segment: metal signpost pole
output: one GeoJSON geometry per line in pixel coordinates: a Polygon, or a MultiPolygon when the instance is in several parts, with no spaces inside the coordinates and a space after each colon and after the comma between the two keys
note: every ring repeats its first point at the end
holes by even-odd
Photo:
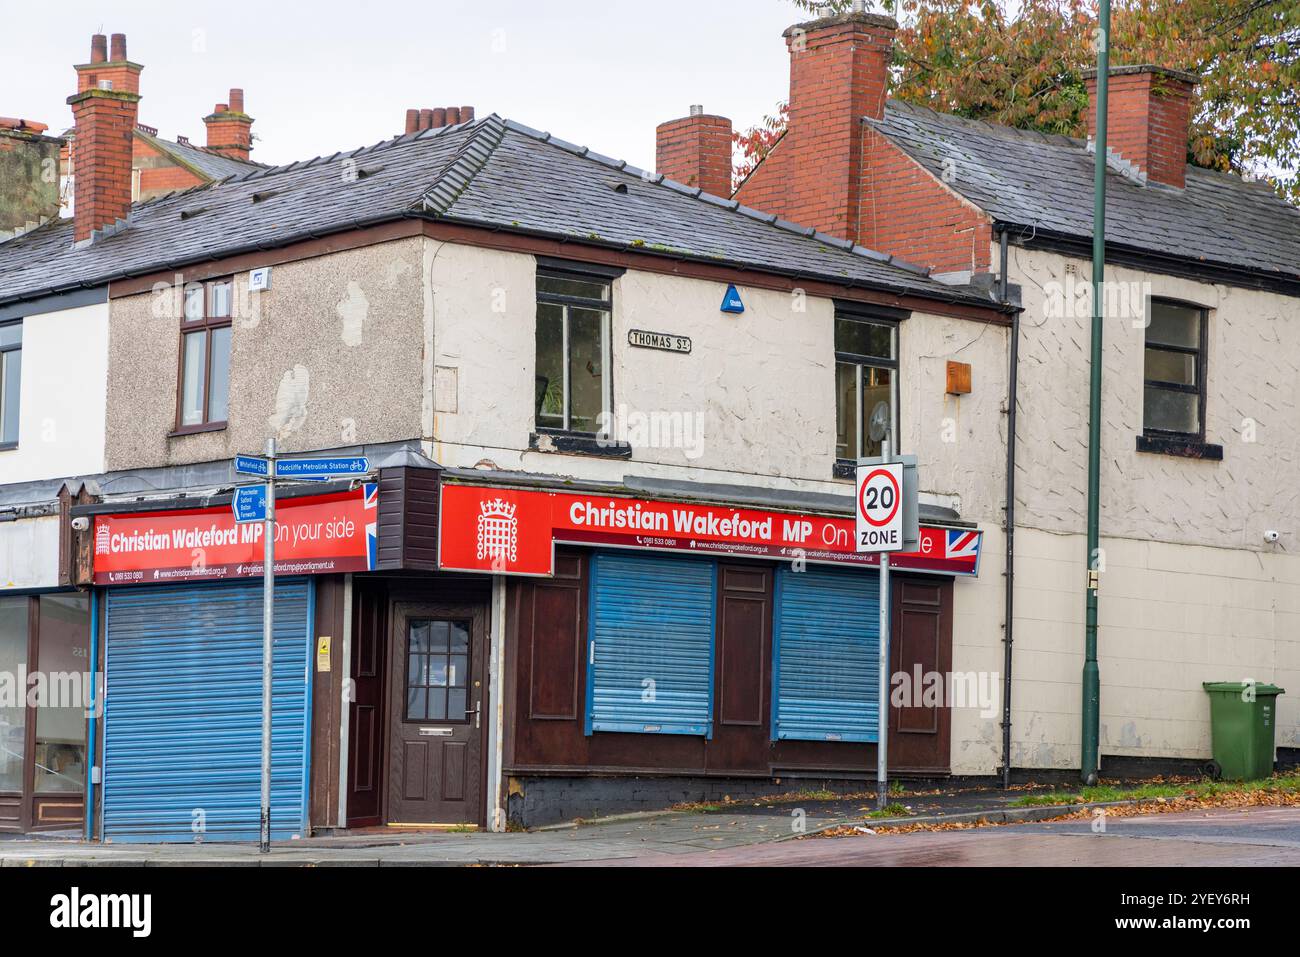
{"type": "Polygon", "coordinates": [[[264,553],[263,675],[260,826],[260,853],[268,853],[270,849],[271,828],[272,722],[274,580],[275,528],[275,471],[276,447],[275,438],[267,440],[266,452],[267,464],[265,494],[264,553]]]}
{"type": "MultiPolygon", "coordinates": [[[[879,563],[879,610],[878,717],[877,780],[876,810],[882,810],[886,807],[888,780],[887,775],[888,670],[889,620],[889,572],[890,552],[881,551],[879,563]]],[[[881,452],[883,465],[891,463],[888,434],[882,440],[881,452]]]]}

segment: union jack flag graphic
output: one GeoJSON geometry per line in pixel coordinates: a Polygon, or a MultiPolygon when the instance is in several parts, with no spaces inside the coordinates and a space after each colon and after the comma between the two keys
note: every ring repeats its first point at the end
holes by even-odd
{"type": "Polygon", "coordinates": [[[367,545],[367,569],[374,571],[377,561],[377,510],[379,487],[378,483],[365,483],[364,488],[364,508],[369,512],[375,512],[376,521],[367,523],[366,527],[367,545]]]}
{"type": "Polygon", "coordinates": [[[978,556],[978,550],[980,535],[979,531],[946,530],[946,557],[950,559],[959,558],[973,558],[978,556]]]}

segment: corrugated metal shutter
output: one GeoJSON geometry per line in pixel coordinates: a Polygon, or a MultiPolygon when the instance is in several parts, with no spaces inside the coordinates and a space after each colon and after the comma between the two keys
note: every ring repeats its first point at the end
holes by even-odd
{"type": "MultiPolygon", "coordinates": [[[[262,591],[260,581],[113,589],[107,597],[103,835],[115,841],[194,841],[199,818],[204,840],[256,840],[259,834],[262,665],[262,591]]],[[[309,710],[308,690],[310,585],[301,579],[276,582],[274,626],[272,828],[276,840],[302,835],[306,824],[309,710]]]]}
{"type": "Polygon", "coordinates": [[[710,561],[597,553],[592,559],[587,731],[603,731],[711,735],[716,565],[710,561]]]}
{"type": "Polygon", "coordinates": [[[876,742],[877,736],[879,625],[878,572],[809,569],[798,573],[784,567],[778,571],[774,631],[776,645],[773,701],[774,739],[876,742]]]}

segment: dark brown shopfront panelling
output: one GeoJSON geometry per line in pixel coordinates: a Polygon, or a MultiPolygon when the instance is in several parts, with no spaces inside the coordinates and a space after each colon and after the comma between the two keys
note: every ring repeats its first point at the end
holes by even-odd
{"type": "MultiPolygon", "coordinates": [[[[516,705],[507,737],[508,770],[592,771],[599,770],[766,777],[796,771],[874,775],[875,745],[846,743],[770,740],[771,656],[774,565],[726,561],[719,564],[718,633],[716,644],[715,716],[713,740],[696,736],[604,733],[584,735],[582,710],[586,684],[588,554],[574,549],[557,552],[555,577],[548,579],[512,579],[508,585],[507,687],[516,705]]],[[[893,667],[911,671],[915,664],[946,673],[951,663],[952,581],[898,576],[893,579],[893,667]]],[[[890,748],[891,770],[943,774],[949,767],[950,712],[945,707],[925,720],[909,709],[890,748]]],[[[897,708],[891,713],[891,729],[901,720],[897,708]]]]}

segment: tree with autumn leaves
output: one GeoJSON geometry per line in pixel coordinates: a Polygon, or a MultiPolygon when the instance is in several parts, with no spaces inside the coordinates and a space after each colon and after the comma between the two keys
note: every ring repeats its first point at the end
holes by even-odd
{"type": "MultiPolygon", "coordinates": [[[[1194,73],[1200,78],[1188,147],[1189,160],[1197,165],[1271,179],[1285,198],[1300,204],[1300,0],[1112,0],[1111,61],[1113,65],[1148,63],[1194,73]]],[[[892,96],[937,110],[1009,126],[1082,137],[1086,135],[1088,98],[1082,72],[1096,64],[1097,9],[1094,0],[944,0],[882,0],[877,5],[900,20],[893,65],[892,96]]],[[[760,124],[737,136],[737,179],[747,175],[786,129],[785,103],[760,124]]],[[[792,0],[813,16],[827,8],[839,14],[850,7],[849,0],[826,3],[792,0]]]]}

